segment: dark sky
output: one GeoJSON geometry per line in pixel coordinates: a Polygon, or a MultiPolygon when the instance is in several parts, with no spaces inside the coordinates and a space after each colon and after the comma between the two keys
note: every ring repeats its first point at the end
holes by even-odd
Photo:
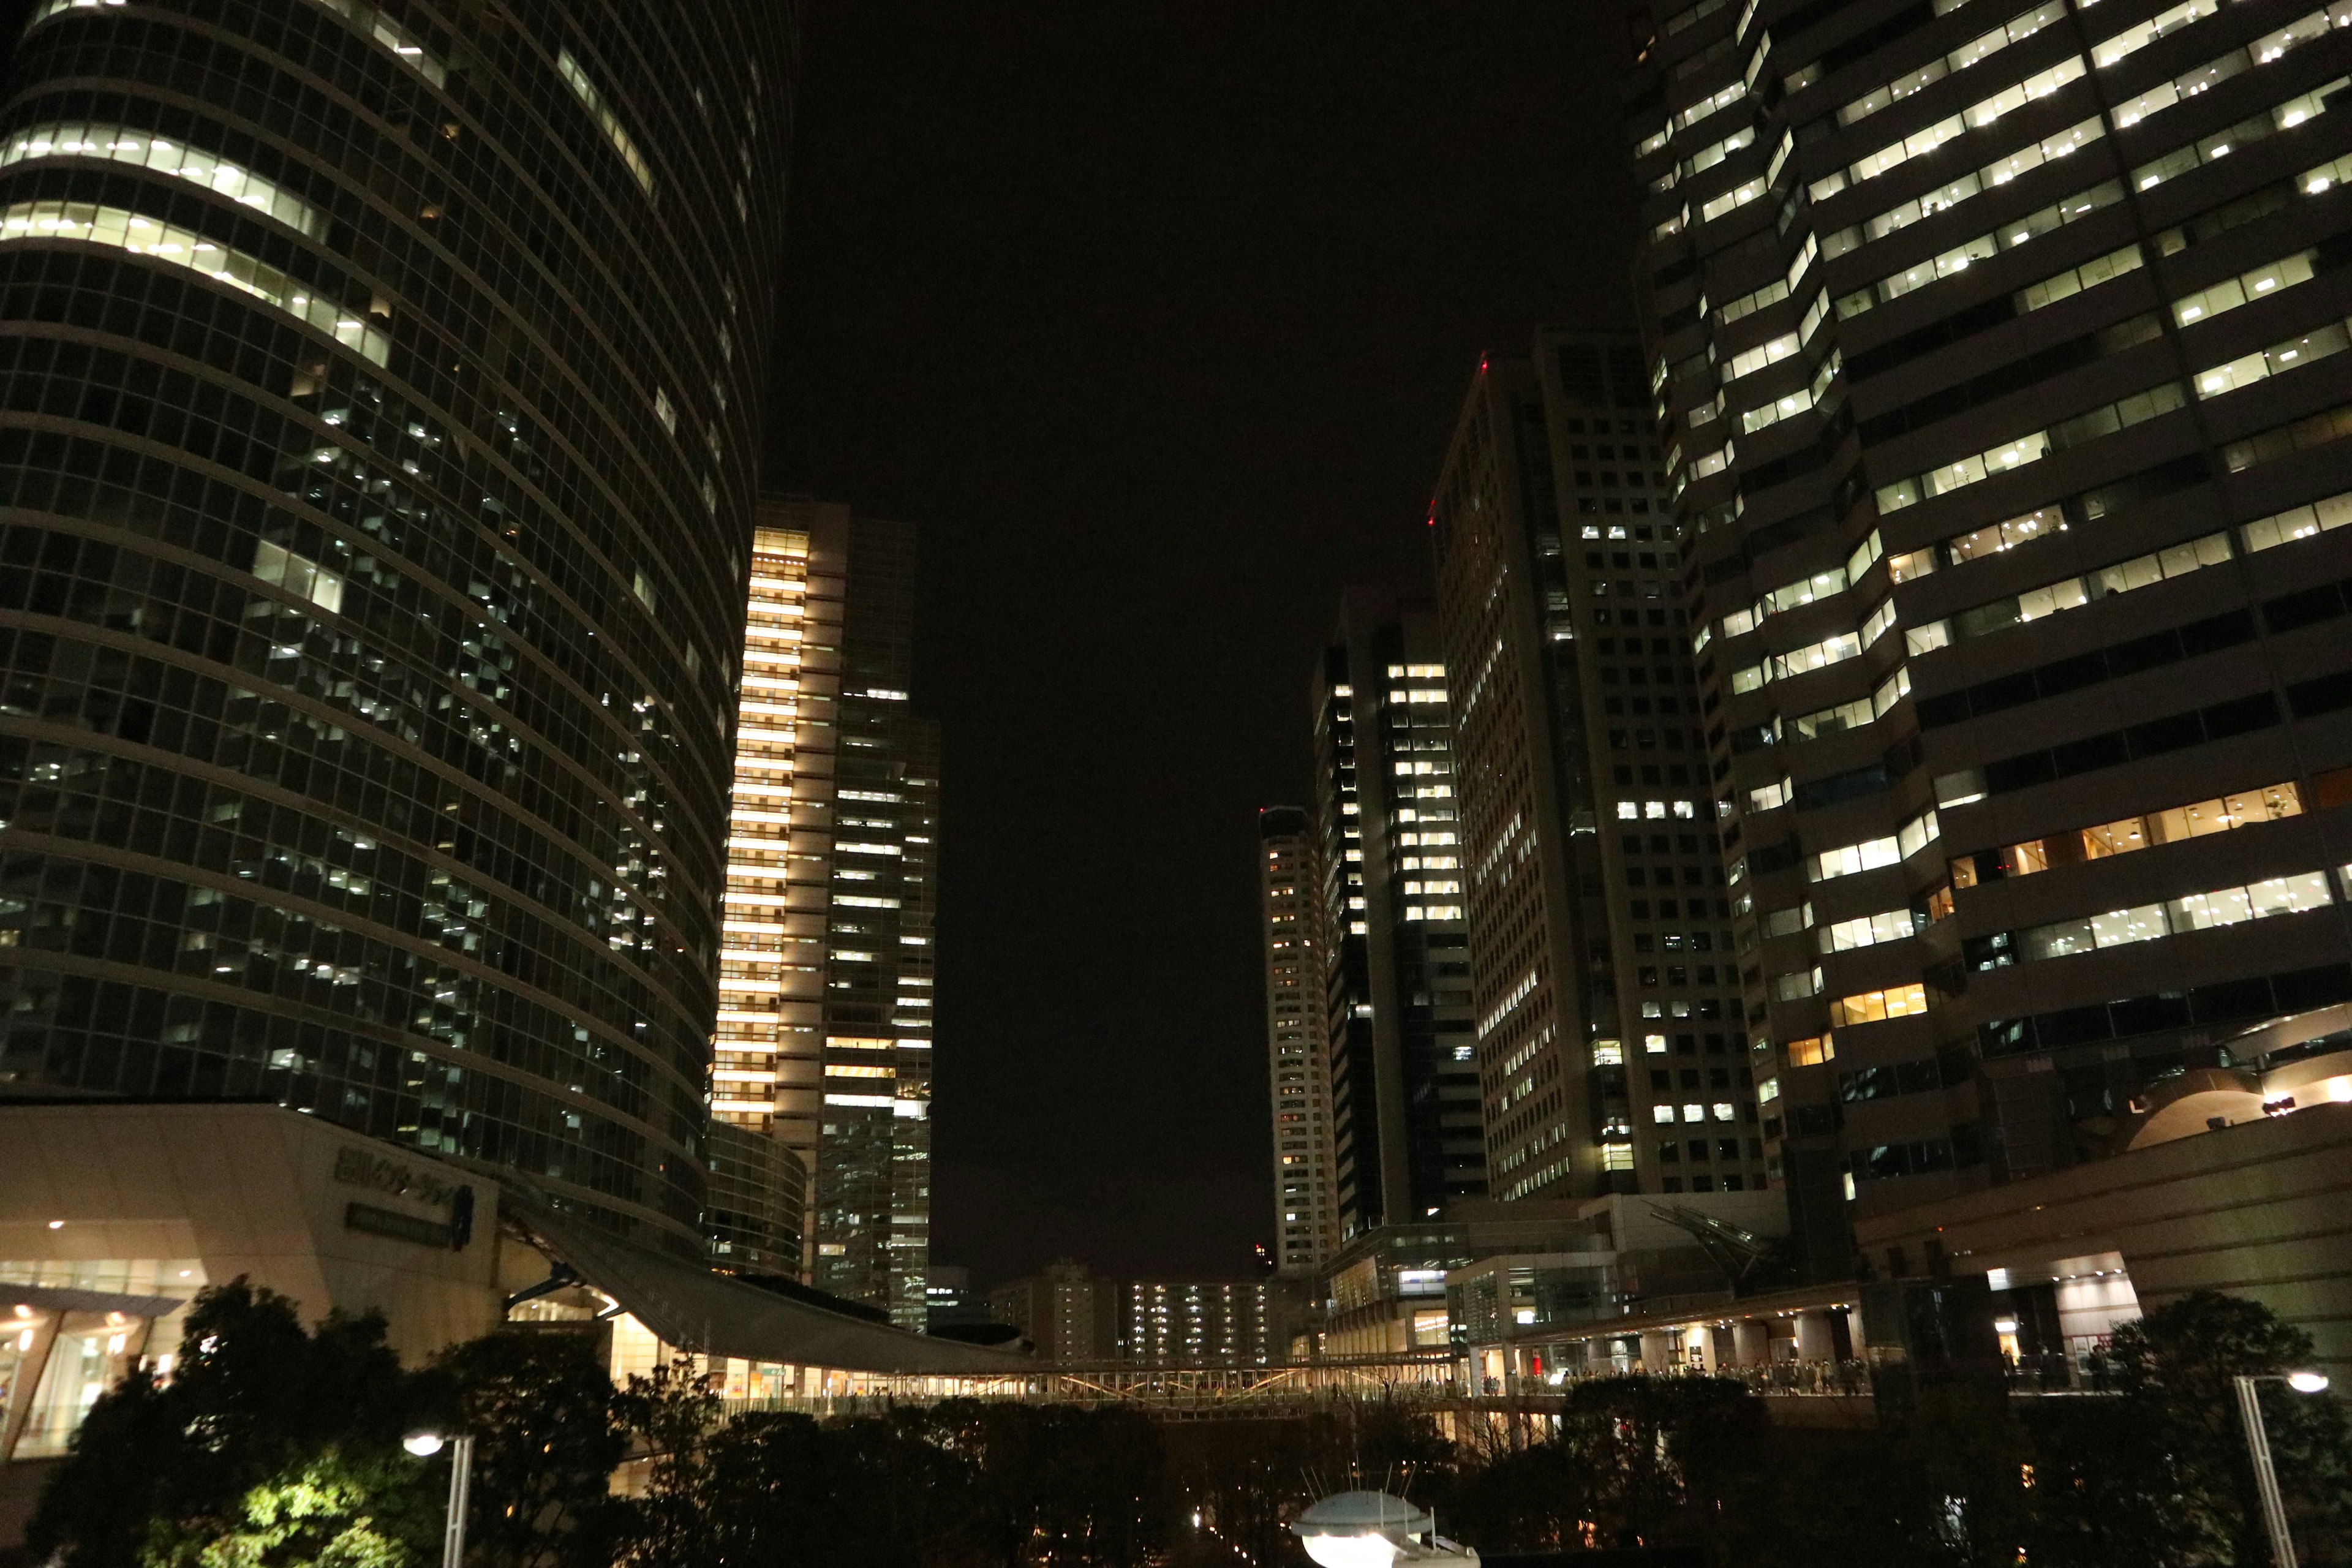
{"type": "Polygon", "coordinates": [[[1616,6],[1564,0],[1282,0],[982,5],[819,0],[808,23],[768,484],[923,524],[927,559],[918,702],[945,724],[933,1258],[996,1280],[1066,1254],[1117,1274],[1240,1278],[1273,1226],[1254,868],[1255,808],[1302,795],[1307,758],[1307,679],[1345,581],[1426,581],[1425,505],[1465,384],[1481,351],[1523,353],[1537,321],[1622,321],[1633,206],[1614,113],[1622,32],[1616,6]]]}

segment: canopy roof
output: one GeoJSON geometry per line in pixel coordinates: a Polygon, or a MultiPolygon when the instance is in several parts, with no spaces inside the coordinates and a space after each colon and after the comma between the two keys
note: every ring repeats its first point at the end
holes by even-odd
{"type": "Polygon", "coordinates": [[[1014,1352],[923,1336],[798,1300],[639,1247],[608,1235],[580,1215],[565,1212],[508,1182],[502,1184],[500,1213],[529,1231],[591,1285],[609,1296],[666,1342],[700,1353],[755,1361],[887,1374],[951,1376],[1028,1376],[1040,1370],[1033,1358],[1014,1352]]]}

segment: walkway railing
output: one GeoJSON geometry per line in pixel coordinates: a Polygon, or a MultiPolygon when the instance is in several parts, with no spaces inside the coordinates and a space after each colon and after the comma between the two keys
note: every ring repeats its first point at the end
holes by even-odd
{"type": "MultiPolygon", "coordinates": [[[[754,1412],[796,1412],[822,1417],[873,1415],[951,1397],[1025,1403],[1129,1406],[1165,1415],[1238,1415],[1262,1408],[1287,1413],[1385,1404],[1433,1409],[1500,1400],[1530,1403],[1563,1398],[1580,1383],[1628,1374],[1632,1368],[1603,1367],[1570,1373],[1473,1379],[1460,1375],[1460,1363],[1419,1354],[1398,1360],[1190,1367],[1097,1363],[1078,1367],[1042,1366],[1028,1378],[995,1380],[950,1394],[932,1389],[826,1395],[788,1394],[722,1401],[728,1416],[754,1412]]],[[[1727,1376],[1765,1398],[1871,1397],[1874,1391],[1869,1363],[1850,1358],[1839,1361],[1785,1361],[1760,1367],[1674,1366],[1660,1376],[1727,1376]]],[[[2006,1369],[2008,1390],[2017,1395],[2105,1394],[2114,1390],[2114,1379],[2102,1345],[2034,1357],[2006,1369]]]]}

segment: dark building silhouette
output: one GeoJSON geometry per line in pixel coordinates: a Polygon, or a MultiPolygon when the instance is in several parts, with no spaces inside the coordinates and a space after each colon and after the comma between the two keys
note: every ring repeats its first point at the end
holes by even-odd
{"type": "Polygon", "coordinates": [[[1431,610],[1382,589],[1349,589],[1314,683],[1315,742],[1314,849],[1321,881],[1319,930],[1334,1176],[1340,1238],[1439,1212],[1449,1197],[1483,1196],[1486,1187],[1485,1141],[1479,1118],[1447,669],[1431,610]]]}
{"type": "Polygon", "coordinates": [[[19,45],[0,131],[0,1094],[269,1099],[417,1149],[505,1165],[620,1231],[702,1256],[705,1093],[761,367],[769,332],[797,47],[791,5],[413,4],[311,0],[222,9],[41,0],[19,45]]]}
{"type": "Polygon", "coordinates": [[[1452,680],[1479,1064],[1492,1195],[1507,1200],[1763,1191],[1766,1180],[1756,1099],[1743,1032],[1730,913],[1679,583],[1683,570],[1637,335],[1544,330],[1530,358],[1489,357],[1475,377],[1432,506],[1439,611],[1452,680]]]}

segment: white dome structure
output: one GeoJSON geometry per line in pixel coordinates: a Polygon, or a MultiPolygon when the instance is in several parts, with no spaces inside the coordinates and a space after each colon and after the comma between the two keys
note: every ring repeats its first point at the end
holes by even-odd
{"type": "Polygon", "coordinates": [[[1309,1556],[1322,1568],[1390,1568],[1398,1563],[1475,1565],[1480,1562],[1475,1552],[1435,1534],[1433,1516],[1406,1500],[1385,1492],[1359,1490],[1338,1493],[1311,1505],[1291,1525],[1309,1556]]]}

